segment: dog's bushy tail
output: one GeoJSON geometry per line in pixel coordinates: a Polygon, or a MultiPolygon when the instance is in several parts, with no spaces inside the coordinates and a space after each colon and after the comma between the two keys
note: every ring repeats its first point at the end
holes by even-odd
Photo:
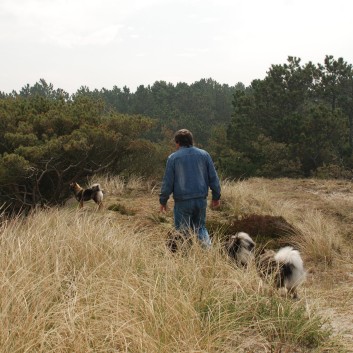
{"type": "Polygon", "coordinates": [[[94,191],[103,191],[101,188],[100,184],[98,183],[93,184],[91,185],[91,189],[94,191]]]}
{"type": "Polygon", "coordinates": [[[282,248],[275,254],[274,258],[278,264],[282,265],[284,268],[288,268],[291,270],[285,276],[284,280],[286,286],[291,287],[296,287],[305,280],[306,274],[304,267],[303,261],[299,252],[300,251],[293,249],[290,245],[282,248]]]}
{"type": "Polygon", "coordinates": [[[282,263],[292,264],[295,267],[299,269],[304,269],[303,262],[303,261],[298,250],[293,249],[293,247],[289,246],[287,246],[282,248],[276,253],[274,257],[277,262],[282,263]]]}

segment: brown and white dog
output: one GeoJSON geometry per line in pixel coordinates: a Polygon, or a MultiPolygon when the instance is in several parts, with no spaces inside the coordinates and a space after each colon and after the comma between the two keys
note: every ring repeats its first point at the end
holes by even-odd
{"type": "Polygon", "coordinates": [[[79,203],[81,209],[83,206],[83,202],[86,201],[92,200],[98,205],[98,209],[101,209],[103,206],[103,191],[100,187],[100,184],[94,184],[89,187],[90,188],[84,189],[76,182],[72,182],[71,184],[70,182],[70,190],[74,193],[75,197],[79,203]]]}
{"type": "Polygon", "coordinates": [[[291,297],[295,299],[298,297],[297,290],[298,286],[306,279],[306,273],[301,256],[298,250],[293,249],[291,246],[287,246],[280,249],[276,252],[272,250],[265,250],[263,253],[256,257],[256,266],[261,276],[268,279],[272,277],[275,287],[280,288],[284,288],[291,297]]]}

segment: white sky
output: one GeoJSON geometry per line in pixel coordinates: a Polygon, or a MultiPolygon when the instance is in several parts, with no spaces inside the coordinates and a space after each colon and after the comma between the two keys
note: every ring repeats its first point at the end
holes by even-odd
{"type": "Polygon", "coordinates": [[[173,83],[184,82],[190,84],[203,78],[211,78],[222,84],[234,85],[239,82],[249,85],[253,79],[263,79],[272,64],[284,64],[289,56],[296,56],[302,59],[302,65],[310,61],[323,63],[326,54],[342,58],[349,63],[353,63],[353,28],[352,21],[353,0],[125,0],[124,0],[0,0],[0,92],[18,91],[28,83],[32,85],[41,78],[54,85],[54,89],[61,88],[72,94],[82,86],[88,86],[91,90],[127,86],[134,92],[139,85],[152,85],[157,79],[173,83]]]}

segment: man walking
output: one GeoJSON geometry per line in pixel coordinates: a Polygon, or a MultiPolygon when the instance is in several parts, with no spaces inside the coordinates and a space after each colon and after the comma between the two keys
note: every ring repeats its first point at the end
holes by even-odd
{"type": "Polygon", "coordinates": [[[174,139],[176,144],[177,151],[171,154],[168,158],[162,184],[160,195],[160,208],[162,212],[166,211],[168,198],[173,192],[174,204],[174,220],[175,228],[186,234],[188,230],[194,231],[197,235],[202,245],[208,247],[212,244],[205,225],[206,221],[207,195],[210,187],[212,194],[212,207],[218,207],[220,204],[221,191],[219,179],[212,160],[210,156],[206,151],[193,146],[193,135],[188,129],[181,129],[175,133],[174,139]]]}

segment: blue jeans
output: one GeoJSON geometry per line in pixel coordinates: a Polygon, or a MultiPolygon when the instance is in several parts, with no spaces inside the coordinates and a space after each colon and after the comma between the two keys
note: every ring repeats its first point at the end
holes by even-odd
{"type": "Polygon", "coordinates": [[[191,199],[183,201],[179,201],[175,202],[174,207],[174,222],[176,230],[178,230],[186,234],[190,229],[196,233],[201,244],[206,247],[211,247],[211,242],[210,237],[205,225],[206,217],[207,199],[203,198],[198,198],[196,199],[191,199]]]}

